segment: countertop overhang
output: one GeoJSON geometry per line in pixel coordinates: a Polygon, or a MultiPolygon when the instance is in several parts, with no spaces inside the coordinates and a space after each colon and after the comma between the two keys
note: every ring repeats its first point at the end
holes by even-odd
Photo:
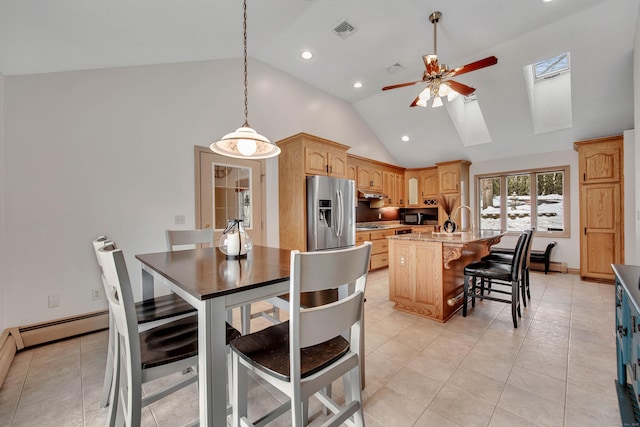
{"type": "Polygon", "coordinates": [[[459,243],[464,244],[474,242],[487,241],[501,237],[507,233],[496,231],[490,231],[484,230],[482,231],[446,233],[427,232],[421,233],[402,234],[400,235],[387,236],[387,239],[420,241],[432,242],[449,243],[459,243]]]}

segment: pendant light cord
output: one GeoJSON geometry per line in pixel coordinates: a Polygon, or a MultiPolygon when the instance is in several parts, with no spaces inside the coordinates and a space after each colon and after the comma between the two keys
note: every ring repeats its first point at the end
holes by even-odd
{"type": "Polygon", "coordinates": [[[245,120],[244,127],[250,127],[248,123],[248,88],[247,55],[247,0],[244,0],[243,7],[244,11],[243,20],[243,27],[244,59],[244,110],[245,120]]]}

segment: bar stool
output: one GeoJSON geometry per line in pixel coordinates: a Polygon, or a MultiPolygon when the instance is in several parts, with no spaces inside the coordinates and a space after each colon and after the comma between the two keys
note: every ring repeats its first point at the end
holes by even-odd
{"type": "Polygon", "coordinates": [[[467,265],[464,269],[464,284],[463,317],[466,317],[469,296],[471,297],[472,307],[475,307],[475,299],[478,298],[507,303],[511,304],[511,309],[514,328],[517,328],[517,318],[521,316],[519,303],[520,285],[520,276],[522,272],[522,264],[526,245],[527,235],[524,231],[520,236],[517,243],[512,261],[508,264],[486,261],[475,262],[467,265]],[[509,295],[510,299],[493,296],[485,293],[485,284],[491,284],[490,292],[509,295]],[[478,287],[477,280],[480,277],[480,284],[478,287]]]}

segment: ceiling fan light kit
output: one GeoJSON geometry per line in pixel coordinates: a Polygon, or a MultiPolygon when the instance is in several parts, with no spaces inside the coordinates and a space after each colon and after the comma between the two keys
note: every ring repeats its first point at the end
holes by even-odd
{"type": "Polygon", "coordinates": [[[450,70],[447,65],[439,63],[437,52],[437,24],[442,17],[442,13],[437,11],[430,14],[429,20],[434,26],[434,45],[433,54],[424,55],[422,58],[425,66],[425,70],[421,80],[382,87],[382,91],[409,86],[424,82],[427,83],[427,87],[414,99],[410,106],[415,106],[426,107],[429,100],[433,98],[432,107],[436,108],[443,105],[442,97],[447,97],[448,102],[452,101],[460,94],[468,96],[475,92],[475,88],[463,84],[449,79],[456,76],[493,65],[497,64],[497,58],[493,56],[450,70]]]}

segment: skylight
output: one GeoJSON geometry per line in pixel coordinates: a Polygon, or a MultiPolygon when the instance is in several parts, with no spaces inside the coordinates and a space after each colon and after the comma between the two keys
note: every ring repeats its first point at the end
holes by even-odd
{"type": "Polygon", "coordinates": [[[551,77],[564,72],[569,71],[570,65],[569,58],[569,54],[568,52],[543,60],[539,61],[534,64],[534,76],[536,80],[551,77]]]}

